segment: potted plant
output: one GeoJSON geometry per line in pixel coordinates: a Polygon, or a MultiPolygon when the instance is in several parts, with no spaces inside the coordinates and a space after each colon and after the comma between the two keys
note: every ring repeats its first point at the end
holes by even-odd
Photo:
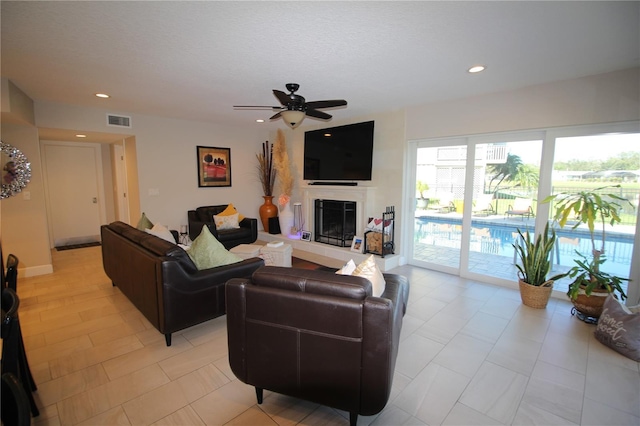
{"type": "Polygon", "coordinates": [[[561,278],[566,274],[560,274],[551,278],[547,278],[551,268],[550,256],[556,241],[556,234],[552,228],[550,236],[548,222],[543,233],[538,235],[534,240],[528,231],[524,234],[518,228],[519,239],[513,245],[521,264],[515,264],[518,270],[519,286],[522,301],[525,305],[533,308],[542,309],[546,307],[553,288],[554,280],[561,278]]]}
{"type": "Polygon", "coordinates": [[[602,190],[621,187],[619,185],[613,185],[575,193],[564,192],[547,197],[543,202],[556,201],[555,211],[553,217],[558,223],[560,227],[564,227],[570,220],[574,221],[571,229],[575,229],[581,225],[586,225],[589,233],[591,244],[591,257],[576,251],[579,258],[574,260],[576,264],[565,274],[572,280],[568,288],[567,294],[583,319],[598,318],[602,312],[602,306],[608,293],[622,300],[626,299],[626,295],[621,285],[626,279],[602,271],[601,267],[606,261],[605,252],[606,226],[621,222],[620,213],[622,207],[621,203],[627,203],[633,208],[633,204],[628,200],[612,193],[600,194],[602,190]],[[596,246],[596,231],[600,237],[600,244],[596,246]],[[589,297],[598,295],[603,297],[589,297]]]}
{"type": "Polygon", "coordinates": [[[418,209],[425,209],[428,207],[429,199],[425,197],[425,193],[429,188],[428,184],[419,180],[416,183],[416,187],[417,199],[416,203],[418,209]]]}

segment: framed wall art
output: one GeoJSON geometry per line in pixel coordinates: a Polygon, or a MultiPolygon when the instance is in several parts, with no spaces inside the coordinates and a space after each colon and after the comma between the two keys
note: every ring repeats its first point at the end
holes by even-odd
{"type": "Polygon", "coordinates": [[[231,187],[231,171],[230,148],[211,147],[201,146],[197,146],[198,176],[198,187],[231,187]]]}

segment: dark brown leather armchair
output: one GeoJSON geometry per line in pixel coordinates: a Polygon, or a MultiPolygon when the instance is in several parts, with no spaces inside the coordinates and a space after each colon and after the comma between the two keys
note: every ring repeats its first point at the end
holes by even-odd
{"type": "Polygon", "coordinates": [[[240,228],[225,230],[218,230],[213,219],[213,215],[219,214],[225,210],[228,205],[205,206],[199,207],[197,209],[188,211],[189,236],[192,241],[197,238],[201,231],[203,226],[208,226],[210,231],[228,250],[240,244],[252,244],[257,240],[258,230],[257,219],[244,217],[239,223],[240,228]]]}
{"type": "Polygon", "coordinates": [[[276,267],[261,267],[248,279],[233,279],[227,282],[226,294],[229,360],[233,372],[239,380],[256,388],[258,403],[262,403],[262,392],[266,389],[350,412],[350,424],[356,425],[358,415],[374,415],[381,411],[387,403],[391,389],[403,317],[406,310],[410,284],[404,276],[385,274],[386,288],[382,297],[372,297],[372,283],[361,277],[337,275],[332,272],[276,267]]]}

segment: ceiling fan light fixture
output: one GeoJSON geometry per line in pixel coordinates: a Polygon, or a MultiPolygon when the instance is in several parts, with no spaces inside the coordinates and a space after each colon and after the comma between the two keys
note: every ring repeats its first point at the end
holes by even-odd
{"type": "Polygon", "coordinates": [[[285,110],[280,113],[283,119],[287,125],[293,129],[297,128],[305,117],[305,113],[303,111],[291,110],[285,110]]]}

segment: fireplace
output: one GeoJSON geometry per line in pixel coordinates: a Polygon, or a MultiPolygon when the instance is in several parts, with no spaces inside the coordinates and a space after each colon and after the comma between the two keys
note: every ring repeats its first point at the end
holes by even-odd
{"type": "Polygon", "coordinates": [[[356,201],[347,201],[316,199],[314,202],[314,241],[322,243],[344,247],[350,246],[355,235],[356,227],[356,201]]]}

